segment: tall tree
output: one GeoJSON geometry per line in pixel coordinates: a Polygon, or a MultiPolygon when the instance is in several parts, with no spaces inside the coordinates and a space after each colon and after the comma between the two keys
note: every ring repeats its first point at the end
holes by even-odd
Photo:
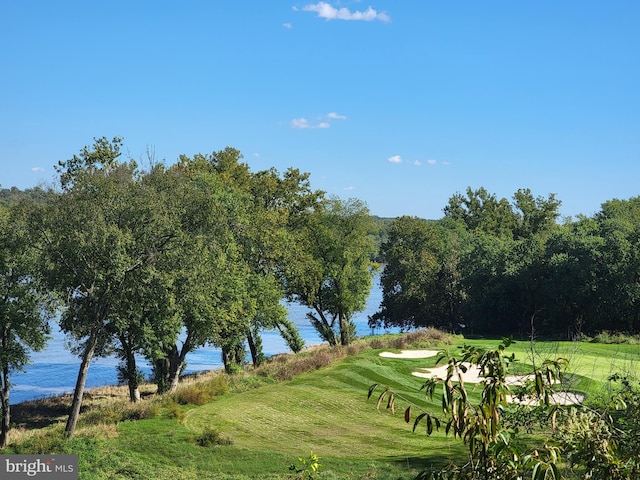
{"type": "Polygon", "coordinates": [[[512,236],[517,222],[517,218],[509,201],[505,198],[498,199],[495,194],[490,194],[484,187],[474,190],[468,186],[465,195],[457,193],[451,197],[444,209],[445,217],[464,222],[469,231],[480,231],[499,236],[512,236]]]}
{"type": "Polygon", "coordinates": [[[38,284],[38,278],[34,260],[35,248],[27,231],[23,216],[17,214],[19,206],[12,206],[10,210],[0,207],[0,400],[2,416],[0,420],[0,449],[6,446],[11,423],[10,406],[10,374],[16,370],[22,370],[29,361],[30,353],[42,349],[45,345],[49,330],[48,322],[52,313],[52,304],[48,295],[44,293],[38,284]]]}
{"type": "MultiPolygon", "coordinates": [[[[240,248],[240,253],[251,273],[250,283],[254,286],[248,290],[247,302],[256,306],[255,313],[246,310],[249,327],[246,333],[246,338],[254,365],[260,364],[264,358],[261,346],[260,331],[267,329],[272,330],[277,329],[294,352],[302,348],[303,342],[294,324],[286,318],[286,311],[280,303],[284,295],[283,284],[288,257],[295,244],[294,233],[301,219],[322,198],[322,193],[311,189],[308,175],[292,168],[281,174],[273,168],[252,173],[246,163],[241,162],[242,156],[238,150],[227,148],[207,156],[197,155],[192,161],[219,177],[227,187],[234,191],[242,206],[231,226],[235,241],[240,248]]],[[[225,358],[241,357],[242,351],[235,355],[225,352],[225,358]]],[[[236,342],[229,345],[243,350],[242,343],[236,342]]]]}
{"type": "Polygon", "coordinates": [[[59,164],[62,192],[55,200],[40,209],[40,218],[34,223],[40,226],[46,262],[43,266],[49,288],[59,292],[67,301],[61,319],[61,328],[77,341],[76,351],[82,358],[65,433],[70,437],[74,433],[82,401],[88,370],[93,357],[109,353],[113,350],[114,322],[122,317],[118,300],[136,286],[130,279],[136,272],[153,264],[170,245],[174,235],[173,231],[155,228],[160,224],[152,218],[158,210],[146,211],[141,217],[139,209],[142,205],[136,200],[138,180],[137,167],[134,162],[119,163],[121,140],[117,138],[110,142],[105,139],[97,139],[93,147],[85,147],[80,155],[59,164]]]}
{"type": "Polygon", "coordinates": [[[459,330],[461,321],[460,306],[463,294],[460,283],[460,239],[464,232],[456,222],[443,221],[435,222],[412,217],[399,217],[393,222],[382,251],[385,264],[381,279],[383,298],[380,311],[370,318],[370,326],[397,326],[403,328],[410,328],[432,326],[453,331],[459,330]]]}
{"type": "Polygon", "coordinates": [[[360,201],[353,199],[345,201],[335,198],[329,198],[325,207],[317,210],[309,216],[305,225],[301,245],[306,252],[299,259],[297,274],[289,277],[289,296],[313,310],[307,315],[311,322],[323,339],[333,345],[339,344],[348,345],[355,334],[355,328],[351,319],[353,314],[363,309],[371,288],[374,271],[372,259],[376,252],[375,245],[372,235],[375,224],[366,206],[360,201]]]}

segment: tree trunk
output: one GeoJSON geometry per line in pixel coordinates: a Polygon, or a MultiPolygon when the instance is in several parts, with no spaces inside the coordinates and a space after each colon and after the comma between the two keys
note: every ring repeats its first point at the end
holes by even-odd
{"type": "Polygon", "coordinates": [[[0,428],[0,449],[3,449],[8,444],[8,434],[10,427],[10,415],[9,392],[9,386],[8,369],[4,369],[2,375],[3,375],[2,382],[0,382],[0,398],[2,418],[0,428]]]}
{"type": "Polygon", "coordinates": [[[134,350],[133,349],[125,334],[121,334],[119,338],[122,348],[122,352],[124,357],[125,365],[123,373],[127,381],[129,392],[130,401],[134,403],[139,402],[141,398],[139,388],[138,373],[134,350]]]}
{"type": "Polygon", "coordinates": [[[176,391],[179,383],[179,378],[183,368],[184,363],[185,351],[184,346],[182,350],[179,354],[176,348],[175,355],[171,355],[169,358],[169,392],[172,393],[176,391]]]}
{"type": "Polygon", "coordinates": [[[226,373],[233,373],[233,356],[231,351],[229,347],[224,347],[224,345],[221,349],[221,354],[226,373]]]}
{"type": "Polygon", "coordinates": [[[249,346],[250,352],[252,359],[253,366],[256,367],[260,366],[265,360],[265,358],[262,347],[262,342],[258,330],[253,328],[248,331],[247,336],[247,342],[249,346]]]}
{"type": "Polygon", "coordinates": [[[167,358],[162,358],[154,361],[154,374],[155,380],[157,387],[157,393],[162,394],[167,392],[169,388],[169,363],[167,358]]]}
{"type": "Polygon", "coordinates": [[[65,430],[65,435],[70,438],[74,434],[81,407],[89,366],[95,351],[97,340],[97,332],[93,331],[86,343],[77,379],[70,413],[65,430]]]}
{"type": "Polygon", "coordinates": [[[346,323],[344,315],[340,312],[339,317],[340,334],[341,344],[343,346],[345,346],[349,344],[349,340],[348,326],[346,323]]]}

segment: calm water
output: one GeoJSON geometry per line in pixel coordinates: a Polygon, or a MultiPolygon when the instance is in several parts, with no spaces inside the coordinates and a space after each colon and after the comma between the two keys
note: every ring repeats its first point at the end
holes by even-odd
{"type": "MultiPolygon", "coordinates": [[[[72,393],[74,388],[80,362],[79,358],[70,353],[66,348],[66,337],[61,333],[55,330],[46,350],[32,354],[32,364],[26,367],[26,372],[16,372],[11,377],[12,387],[10,395],[11,403],[15,404],[28,400],[64,393],[72,393]]],[[[90,366],[86,387],[93,387],[116,384],[118,359],[112,357],[95,359],[90,366]]],[[[212,347],[203,347],[187,355],[186,373],[222,368],[221,354],[219,349],[212,347]]],[[[376,312],[379,308],[382,296],[381,289],[376,279],[364,311],[353,316],[358,335],[369,335],[383,331],[372,332],[367,324],[368,316],[376,312]]],[[[322,342],[305,316],[308,309],[297,304],[288,304],[289,318],[296,324],[307,345],[317,344],[322,342]]],[[[290,351],[277,332],[266,331],[262,333],[264,351],[267,356],[290,351]]],[[[142,358],[139,366],[147,375],[151,373],[151,369],[142,358]]]]}

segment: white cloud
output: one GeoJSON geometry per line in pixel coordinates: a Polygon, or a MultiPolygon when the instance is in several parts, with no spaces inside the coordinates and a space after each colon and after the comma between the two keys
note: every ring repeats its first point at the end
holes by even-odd
{"type": "Polygon", "coordinates": [[[416,160],[412,163],[416,166],[420,166],[422,165],[421,161],[417,160],[416,160]]]}
{"type": "Polygon", "coordinates": [[[32,173],[33,172],[40,173],[45,171],[45,169],[41,167],[35,167],[31,168],[32,173]]]}
{"type": "Polygon", "coordinates": [[[331,119],[340,120],[345,120],[348,118],[344,115],[342,115],[334,112],[330,112],[332,113],[327,114],[327,118],[331,119]]]}
{"type": "Polygon", "coordinates": [[[427,159],[427,163],[430,165],[434,165],[438,162],[437,161],[433,159],[429,159],[428,161],[427,159]]]}
{"type": "Polygon", "coordinates": [[[303,117],[291,120],[290,124],[292,128],[299,129],[309,129],[316,128],[323,129],[330,128],[332,120],[346,120],[347,116],[332,112],[330,114],[318,116],[315,123],[310,122],[310,121],[303,117]]]}
{"type": "Polygon", "coordinates": [[[401,156],[399,155],[395,155],[389,158],[388,157],[388,162],[397,164],[402,162],[401,156]]]}
{"type": "Polygon", "coordinates": [[[291,23],[287,22],[285,23],[283,23],[282,26],[287,29],[292,29],[293,27],[291,23]]]}
{"type": "Polygon", "coordinates": [[[337,8],[326,2],[320,2],[306,5],[301,9],[304,11],[313,12],[317,13],[319,17],[329,20],[336,20],[372,21],[377,20],[385,22],[390,22],[391,20],[390,16],[383,12],[379,12],[371,7],[369,6],[365,11],[351,11],[347,8],[337,8]]]}
{"type": "Polygon", "coordinates": [[[311,128],[311,126],[306,118],[299,118],[299,119],[295,119],[291,120],[291,127],[297,129],[302,129],[311,128]]]}
{"type": "Polygon", "coordinates": [[[354,186],[346,186],[348,187],[344,187],[344,190],[348,191],[352,191],[356,189],[356,187],[354,186]]]}

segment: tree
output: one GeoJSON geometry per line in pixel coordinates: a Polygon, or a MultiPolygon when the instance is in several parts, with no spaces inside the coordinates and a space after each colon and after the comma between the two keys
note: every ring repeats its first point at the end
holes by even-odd
{"type": "Polygon", "coordinates": [[[561,201],[556,199],[554,194],[550,194],[546,200],[540,196],[534,198],[529,188],[525,189],[520,189],[513,195],[516,218],[515,238],[528,238],[533,235],[543,232],[547,232],[557,227],[556,221],[560,214],[558,209],[561,205],[561,201]]]}
{"type": "Polygon", "coordinates": [[[452,196],[444,208],[445,217],[464,222],[469,231],[479,231],[498,236],[512,236],[518,220],[508,200],[504,198],[498,199],[495,194],[490,194],[484,187],[474,190],[468,186],[465,196],[459,193],[452,196]]]}
{"type": "Polygon", "coordinates": [[[61,328],[77,342],[75,349],[82,359],[74,392],[71,410],[65,431],[68,436],[73,435],[80,410],[88,369],[93,357],[112,352],[116,321],[124,319],[118,301],[137,287],[131,276],[154,264],[171,245],[176,233],[157,217],[159,210],[138,201],[138,176],[135,162],[119,163],[120,138],[109,142],[105,139],[98,139],[92,148],[85,146],[80,155],[59,164],[62,191],[54,200],[40,209],[33,224],[39,227],[45,261],[42,266],[48,286],[65,298],[66,305],[61,317],[61,328]]]}
{"type": "Polygon", "coordinates": [[[158,324],[169,326],[156,331],[153,341],[147,342],[143,353],[154,365],[154,375],[160,393],[175,390],[188,353],[201,346],[210,343],[225,349],[230,341],[245,337],[248,326],[244,313],[253,307],[247,299],[249,290],[249,272],[240,255],[240,249],[233,235],[233,228],[242,217],[245,200],[212,169],[206,158],[197,155],[193,160],[183,156],[178,163],[165,171],[158,171],[148,181],[153,183],[156,193],[164,202],[177,236],[173,246],[154,267],[167,279],[172,308],[166,310],[167,320],[158,324]]]}
{"type": "Polygon", "coordinates": [[[393,222],[389,232],[387,241],[383,244],[382,253],[385,263],[381,278],[383,297],[380,311],[370,318],[370,326],[397,326],[403,328],[414,328],[422,326],[442,327],[455,331],[460,320],[459,314],[460,292],[458,267],[457,234],[453,228],[446,228],[437,223],[413,217],[400,217],[393,222]]]}
{"type": "Polygon", "coordinates": [[[0,450],[6,446],[11,423],[10,408],[10,373],[16,370],[23,370],[29,360],[30,352],[40,350],[45,346],[49,331],[49,322],[52,312],[51,298],[41,288],[35,266],[34,256],[36,251],[26,228],[23,215],[19,214],[20,206],[12,206],[9,210],[0,206],[0,400],[2,417],[0,421],[0,450]]]}
{"type": "Polygon", "coordinates": [[[332,198],[327,201],[325,208],[321,208],[308,216],[301,235],[301,254],[296,267],[289,277],[288,292],[290,297],[313,310],[307,315],[311,322],[323,339],[333,345],[339,344],[348,345],[355,334],[354,327],[351,318],[354,313],[363,309],[371,288],[374,269],[371,260],[375,254],[375,245],[371,233],[375,225],[365,205],[357,200],[343,201],[337,198],[332,198]]]}

